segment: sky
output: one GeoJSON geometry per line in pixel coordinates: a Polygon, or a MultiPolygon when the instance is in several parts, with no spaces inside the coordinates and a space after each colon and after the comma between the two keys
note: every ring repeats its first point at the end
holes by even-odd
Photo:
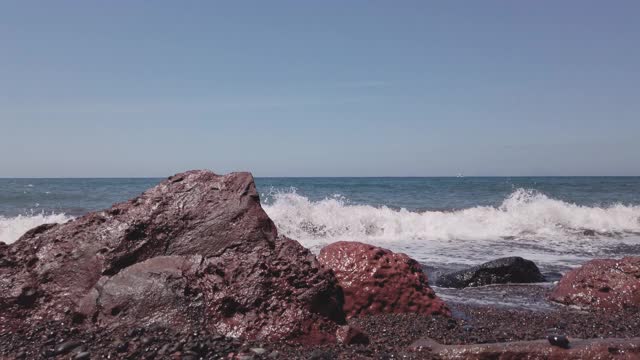
{"type": "Polygon", "coordinates": [[[443,176],[460,174],[481,176],[520,175],[640,175],[640,1],[612,1],[331,1],[64,1],[0,1],[0,177],[116,177],[167,176],[186,169],[205,168],[216,172],[251,171],[257,176],[443,176]]]}

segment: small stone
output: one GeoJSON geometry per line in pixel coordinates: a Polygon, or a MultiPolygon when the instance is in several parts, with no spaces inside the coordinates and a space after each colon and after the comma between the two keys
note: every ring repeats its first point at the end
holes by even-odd
{"type": "Polygon", "coordinates": [[[547,339],[551,345],[563,348],[569,348],[569,341],[567,337],[563,335],[548,335],[547,339]]]}
{"type": "Polygon", "coordinates": [[[166,354],[169,349],[169,344],[165,344],[165,346],[164,344],[158,352],[158,355],[162,355],[166,354]]]}
{"type": "Polygon", "coordinates": [[[346,345],[360,344],[364,345],[368,345],[370,341],[368,336],[359,329],[353,326],[349,325],[344,325],[337,328],[336,337],[338,343],[346,345]]]}
{"type": "Polygon", "coordinates": [[[251,348],[250,351],[258,355],[261,355],[265,353],[266,351],[266,349],[262,348],[251,348]]]}
{"type": "Polygon", "coordinates": [[[128,342],[124,341],[116,341],[114,344],[114,346],[117,352],[122,353],[127,351],[129,345],[128,342]]]}
{"type": "Polygon", "coordinates": [[[567,327],[567,323],[563,321],[559,321],[557,324],[557,328],[561,329],[565,329],[567,327]]]}
{"type": "Polygon", "coordinates": [[[90,352],[86,351],[83,351],[76,354],[73,359],[75,360],[79,360],[90,359],[90,352]]]}
{"type": "Polygon", "coordinates": [[[47,358],[52,357],[56,355],[54,351],[49,349],[42,349],[41,352],[42,357],[47,358]]]}
{"type": "Polygon", "coordinates": [[[22,293],[18,296],[17,301],[18,304],[25,307],[32,307],[37,299],[38,294],[36,289],[29,287],[26,288],[22,289],[22,293]]]}
{"type": "Polygon", "coordinates": [[[280,353],[276,350],[275,350],[271,352],[268,356],[269,359],[275,359],[279,358],[280,353]]]}
{"type": "Polygon", "coordinates": [[[70,340],[60,344],[56,347],[54,352],[57,354],[61,355],[62,354],[66,354],[77,347],[81,345],[81,342],[76,340],[70,340]]]}

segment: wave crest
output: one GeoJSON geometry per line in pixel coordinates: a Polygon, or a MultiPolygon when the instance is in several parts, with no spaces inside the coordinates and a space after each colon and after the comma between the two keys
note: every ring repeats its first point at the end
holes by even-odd
{"type": "Polygon", "coordinates": [[[14,217],[8,217],[0,216],[0,242],[4,242],[8,244],[14,242],[26,232],[35,227],[47,223],[63,223],[74,218],[65,214],[53,213],[49,214],[43,213],[38,214],[20,215],[14,217]]]}
{"type": "Polygon", "coordinates": [[[315,241],[332,242],[342,240],[381,241],[434,240],[444,241],[457,240],[540,239],[556,240],[573,239],[587,235],[604,236],[620,236],[640,233],[640,206],[627,206],[620,204],[604,207],[582,206],[551,198],[534,190],[518,189],[511,193],[498,207],[482,206],[453,211],[431,211],[417,212],[365,205],[354,205],[339,197],[328,198],[318,201],[313,201],[293,191],[271,193],[274,202],[263,207],[282,233],[308,244],[315,241]]]}

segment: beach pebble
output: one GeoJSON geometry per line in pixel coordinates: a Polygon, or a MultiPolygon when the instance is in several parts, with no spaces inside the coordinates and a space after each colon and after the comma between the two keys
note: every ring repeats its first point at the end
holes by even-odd
{"type": "Polygon", "coordinates": [[[266,351],[266,349],[262,348],[251,348],[250,351],[258,355],[264,354],[266,351]]]}
{"type": "Polygon", "coordinates": [[[548,335],[547,339],[551,345],[563,348],[569,348],[569,341],[567,337],[563,335],[548,335]]]}
{"type": "Polygon", "coordinates": [[[166,354],[169,349],[170,345],[168,344],[166,344],[161,347],[161,348],[158,352],[159,355],[163,355],[166,354]]]}
{"type": "Polygon", "coordinates": [[[87,351],[83,351],[76,354],[73,359],[76,360],[81,360],[90,359],[90,352],[87,351]]]}
{"type": "Polygon", "coordinates": [[[557,328],[561,329],[565,329],[567,327],[567,323],[563,321],[559,321],[557,324],[557,328]]]}
{"type": "Polygon", "coordinates": [[[124,341],[118,341],[120,340],[114,342],[114,346],[117,352],[121,353],[127,351],[129,345],[128,342],[124,341]]]}
{"type": "Polygon", "coordinates": [[[241,360],[253,360],[255,355],[251,354],[241,353],[243,354],[238,354],[236,357],[236,359],[241,360]]]}
{"type": "Polygon", "coordinates": [[[65,354],[69,352],[82,344],[80,342],[76,340],[70,340],[60,344],[56,347],[55,352],[57,354],[65,354]]]}

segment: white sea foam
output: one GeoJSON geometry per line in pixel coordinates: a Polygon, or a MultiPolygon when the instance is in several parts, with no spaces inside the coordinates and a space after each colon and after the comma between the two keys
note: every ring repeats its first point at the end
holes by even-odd
{"type": "Polygon", "coordinates": [[[434,211],[416,212],[364,205],[353,205],[338,197],[327,198],[319,201],[313,201],[292,191],[273,193],[273,203],[264,206],[267,213],[274,221],[281,233],[298,240],[308,247],[316,249],[328,243],[343,240],[355,240],[405,250],[420,260],[455,261],[469,263],[511,253],[517,248],[524,249],[531,258],[552,263],[569,263],[600,250],[612,243],[602,239],[616,239],[616,243],[624,242],[627,237],[631,243],[637,243],[640,232],[640,206],[627,206],[620,204],[604,207],[581,206],[554,199],[534,191],[517,189],[497,207],[480,206],[456,211],[434,211]],[[585,235],[585,230],[594,230],[595,236],[585,235]]]}
{"type": "MultiPolygon", "coordinates": [[[[640,207],[620,204],[602,207],[571,204],[534,191],[517,189],[497,207],[480,206],[454,211],[430,211],[418,212],[392,208],[350,204],[347,200],[339,196],[313,201],[293,191],[269,193],[273,201],[263,206],[282,234],[298,240],[304,245],[316,251],[326,244],[342,240],[361,241],[405,252],[420,261],[427,263],[450,263],[473,264],[502,256],[515,255],[527,257],[543,265],[573,266],[587,259],[595,257],[625,255],[624,250],[616,252],[615,247],[622,245],[640,245],[640,207]],[[585,234],[585,230],[593,230],[595,235],[585,234]]],[[[74,218],[65,214],[49,214],[42,213],[13,217],[0,217],[0,241],[11,244],[31,228],[46,223],[62,223],[74,218]]]]}
{"type": "Polygon", "coordinates": [[[55,214],[57,213],[49,214],[42,213],[38,214],[22,215],[14,217],[6,217],[0,216],[0,242],[10,243],[14,242],[27,231],[37,226],[47,223],[63,223],[74,218],[65,214],[55,214]]]}

